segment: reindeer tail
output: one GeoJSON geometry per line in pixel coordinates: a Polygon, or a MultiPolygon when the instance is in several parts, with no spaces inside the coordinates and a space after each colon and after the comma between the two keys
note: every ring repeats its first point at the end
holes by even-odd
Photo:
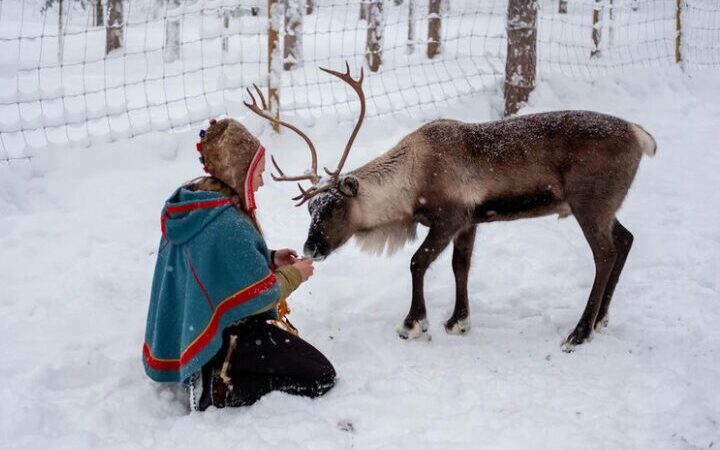
{"type": "Polygon", "coordinates": [[[643,153],[651,157],[655,156],[657,149],[657,145],[654,137],[643,128],[639,125],[633,123],[632,128],[634,133],[641,150],[643,153]]]}

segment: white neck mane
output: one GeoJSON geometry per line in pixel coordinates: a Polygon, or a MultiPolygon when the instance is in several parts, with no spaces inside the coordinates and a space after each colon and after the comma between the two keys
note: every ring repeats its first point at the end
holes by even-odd
{"type": "Polygon", "coordinates": [[[416,225],[413,220],[413,214],[416,202],[417,189],[414,182],[418,178],[412,171],[417,165],[409,160],[415,156],[402,147],[396,148],[351,173],[358,178],[360,186],[358,196],[353,203],[351,219],[357,230],[355,236],[362,250],[375,254],[392,253],[400,249],[405,243],[414,239],[416,235],[416,225]]]}

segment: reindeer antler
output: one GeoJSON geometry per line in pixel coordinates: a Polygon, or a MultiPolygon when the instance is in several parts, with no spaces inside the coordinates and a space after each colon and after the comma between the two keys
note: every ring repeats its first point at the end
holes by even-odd
{"type": "Polygon", "coordinates": [[[360,113],[355,127],[347,143],[344,151],[336,170],[332,172],[325,168],[326,173],[336,180],[337,180],[349,154],[349,152],[358,133],[364,119],[366,109],[365,96],[362,88],[362,84],[364,77],[364,70],[361,66],[360,75],[357,80],[353,79],[350,73],[350,68],[348,63],[346,60],[346,71],[344,74],[330,69],[320,67],[320,70],[335,76],[339,78],[348,84],[354,89],[358,96],[360,101],[360,113]]]}
{"type": "Polygon", "coordinates": [[[299,202],[295,206],[300,206],[315,196],[334,187],[339,181],[340,174],[364,119],[366,108],[365,96],[362,87],[364,76],[363,68],[360,69],[360,77],[356,80],[351,77],[349,64],[346,60],[346,72],[344,73],[320,67],[320,70],[335,76],[349,84],[358,95],[361,107],[359,117],[354,129],[347,143],[338,165],[334,171],[324,168],[330,178],[329,182],[320,186],[321,177],[317,174],[317,153],[311,140],[302,132],[293,125],[277,119],[269,113],[265,99],[261,91],[255,84],[253,85],[260,99],[262,109],[258,104],[252,92],[247,89],[253,103],[243,102],[247,107],[258,115],[272,122],[286,127],[294,131],[306,141],[310,150],[312,158],[312,168],[308,173],[298,176],[286,176],[272,156],[271,160],[279,176],[272,175],[275,181],[297,181],[308,180],[314,185],[306,190],[298,183],[300,194],[292,199],[299,202]]]}
{"type": "Polygon", "coordinates": [[[265,98],[261,91],[256,84],[253,84],[262,105],[262,109],[258,104],[255,97],[249,88],[246,89],[253,103],[244,102],[245,106],[258,115],[270,121],[281,125],[292,130],[305,140],[311,153],[312,163],[312,167],[311,172],[298,176],[286,176],[272,156],[271,157],[272,162],[280,176],[271,175],[275,181],[295,181],[308,180],[315,184],[319,182],[321,178],[317,171],[317,153],[314,145],[307,135],[291,124],[277,119],[270,114],[265,98]]]}

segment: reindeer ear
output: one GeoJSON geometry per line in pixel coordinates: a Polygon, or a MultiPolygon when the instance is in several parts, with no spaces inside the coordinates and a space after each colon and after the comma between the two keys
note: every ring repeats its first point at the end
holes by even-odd
{"type": "Polygon", "coordinates": [[[348,197],[356,197],[358,193],[359,187],[359,183],[358,179],[350,175],[351,176],[346,176],[341,179],[338,186],[339,189],[342,194],[348,197]]]}

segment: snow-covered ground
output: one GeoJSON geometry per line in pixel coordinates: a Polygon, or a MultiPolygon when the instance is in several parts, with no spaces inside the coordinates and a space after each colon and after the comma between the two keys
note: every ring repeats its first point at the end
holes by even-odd
{"type": "MultiPolygon", "coordinates": [[[[316,276],[292,297],[293,317],[303,336],[327,355],[339,371],[338,385],[322,399],[310,400],[273,392],[251,407],[189,414],[184,396],[145,377],[140,357],[162,202],[177,185],[202,173],[194,147],[195,135],[155,134],[124,142],[81,149],[47,149],[28,163],[20,160],[0,169],[0,356],[0,448],[35,449],[135,448],[332,449],[620,449],[712,448],[720,446],[720,145],[718,138],[720,85],[716,72],[689,76],[665,70],[661,73],[634,73],[589,84],[555,77],[542,81],[524,112],[577,108],[605,111],[642,124],[658,139],[658,155],[644,160],[619,218],[635,234],[635,243],[612,303],[609,329],[568,355],[559,346],[583,311],[594,273],[591,254],[574,219],[549,218],[481,226],[470,279],[472,331],[464,337],[446,335],[441,325],[453,309],[454,289],[449,250],[431,267],[426,284],[430,329],[427,338],[403,342],[393,331],[409,308],[411,246],[389,258],[364,255],[352,244],[316,267],[316,276]]],[[[271,246],[301,248],[308,223],[307,211],[292,207],[293,186],[270,183],[259,195],[261,219],[271,246]]],[[[354,167],[389,148],[420,122],[387,119],[367,121],[346,167],[354,167]]],[[[290,171],[306,164],[306,150],[293,134],[273,135],[257,120],[248,124],[290,171]]],[[[352,124],[318,123],[308,131],[316,140],[324,165],[334,164],[352,124]]],[[[466,120],[494,120],[498,101],[471,96],[443,115],[466,120]]]]}

